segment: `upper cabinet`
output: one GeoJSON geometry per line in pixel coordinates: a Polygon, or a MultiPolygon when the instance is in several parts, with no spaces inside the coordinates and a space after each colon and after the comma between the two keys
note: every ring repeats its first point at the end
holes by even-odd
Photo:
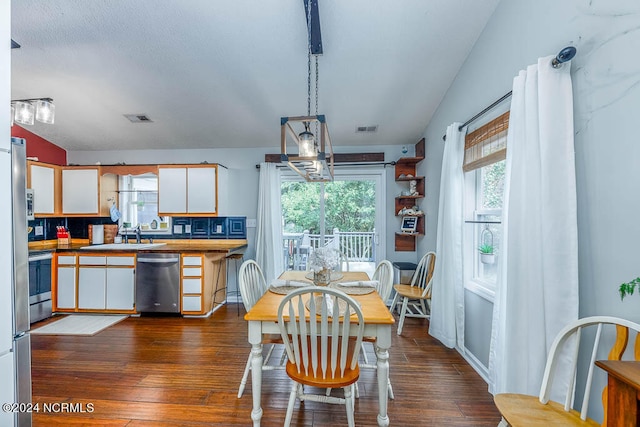
{"type": "Polygon", "coordinates": [[[99,200],[98,196],[99,188],[99,171],[97,167],[86,168],[62,169],[62,213],[66,215],[71,214],[98,215],[99,211],[99,200]]]}
{"type": "Polygon", "coordinates": [[[217,185],[218,165],[204,165],[158,166],[158,195],[159,201],[158,210],[159,215],[218,215],[217,202],[217,185]]]}
{"type": "Polygon", "coordinates": [[[117,188],[117,178],[114,174],[101,175],[100,167],[72,167],[62,169],[62,215],[69,215],[96,216],[109,216],[110,202],[114,201],[117,188]]]}
{"type": "Polygon", "coordinates": [[[34,214],[38,216],[52,216],[60,213],[60,167],[43,163],[28,161],[27,187],[33,190],[34,194],[34,214]]]}

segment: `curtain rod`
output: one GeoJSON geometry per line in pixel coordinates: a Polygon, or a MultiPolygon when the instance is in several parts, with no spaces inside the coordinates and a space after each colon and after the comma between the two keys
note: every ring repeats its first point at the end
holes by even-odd
{"type": "MultiPolygon", "coordinates": [[[[334,164],[334,168],[336,167],[351,166],[379,166],[381,165],[385,167],[389,165],[393,166],[397,163],[394,161],[389,162],[350,162],[340,163],[334,164]]],[[[286,168],[289,166],[276,163],[276,167],[281,168],[286,168]]],[[[256,164],[256,169],[260,169],[260,164],[256,164]]]]}
{"type": "MultiPolygon", "coordinates": [[[[560,67],[562,63],[570,61],[575,55],[577,51],[575,47],[569,46],[561,50],[552,61],[552,66],[556,68],[560,67]]],[[[512,96],[512,91],[510,91],[504,95],[487,107],[478,113],[458,127],[458,131],[461,131],[464,127],[468,125],[494,108],[502,102],[512,96]]],[[[441,138],[446,142],[446,134],[441,138]]]]}

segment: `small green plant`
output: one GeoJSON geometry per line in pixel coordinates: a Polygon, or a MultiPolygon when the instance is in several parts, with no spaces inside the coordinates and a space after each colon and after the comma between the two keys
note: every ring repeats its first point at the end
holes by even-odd
{"type": "Polygon", "coordinates": [[[636,288],[636,286],[640,286],[640,277],[638,277],[626,283],[622,283],[619,287],[619,291],[621,299],[622,300],[628,295],[633,295],[636,288]]]}
{"type": "Polygon", "coordinates": [[[479,245],[478,249],[480,253],[485,254],[493,254],[494,250],[494,246],[488,244],[484,244],[480,246],[479,245]]]}

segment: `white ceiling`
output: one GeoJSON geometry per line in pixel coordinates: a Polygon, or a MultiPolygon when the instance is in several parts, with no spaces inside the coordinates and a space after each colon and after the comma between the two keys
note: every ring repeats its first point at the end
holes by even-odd
{"type": "MultiPolygon", "coordinates": [[[[13,0],[12,5],[12,38],[23,46],[12,50],[12,99],[52,97],[56,104],[55,125],[36,124],[25,128],[68,150],[104,150],[241,147],[279,147],[280,117],[306,115],[307,45],[303,0],[106,0],[13,0]],[[131,124],[122,114],[146,113],[155,123],[131,124]]],[[[319,59],[319,114],[325,114],[334,146],[397,144],[413,144],[420,138],[431,117],[496,6],[500,0],[318,0],[324,53],[319,59]],[[375,134],[355,134],[355,127],[378,124],[375,134]]]]}

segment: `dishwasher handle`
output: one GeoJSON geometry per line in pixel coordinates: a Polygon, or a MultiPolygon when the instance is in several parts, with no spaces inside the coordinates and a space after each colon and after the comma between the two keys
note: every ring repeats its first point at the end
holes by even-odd
{"type": "Polygon", "coordinates": [[[179,262],[179,258],[142,258],[138,257],[137,260],[138,263],[159,263],[163,264],[170,263],[175,263],[179,262]]]}

